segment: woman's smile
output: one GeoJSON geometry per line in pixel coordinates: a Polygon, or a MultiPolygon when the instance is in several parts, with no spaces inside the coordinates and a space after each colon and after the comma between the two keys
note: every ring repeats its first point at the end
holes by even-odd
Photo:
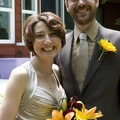
{"type": "Polygon", "coordinates": [[[55,46],[50,46],[52,47],[47,47],[41,49],[45,52],[53,52],[55,50],[55,46]]]}

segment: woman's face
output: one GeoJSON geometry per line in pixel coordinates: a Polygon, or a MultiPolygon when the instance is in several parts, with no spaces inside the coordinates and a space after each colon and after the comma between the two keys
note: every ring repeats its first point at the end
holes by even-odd
{"type": "Polygon", "coordinates": [[[99,0],[68,0],[66,1],[65,2],[66,8],[67,10],[70,14],[74,21],[79,24],[84,25],[90,23],[94,18],[95,20],[96,12],[97,8],[99,4],[99,0]]]}
{"type": "Polygon", "coordinates": [[[36,54],[37,55],[42,59],[50,59],[50,58],[54,59],[54,58],[58,53],[61,49],[61,38],[60,38],[56,35],[54,31],[52,31],[48,28],[44,22],[40,21],[41,22],[37,23],[34,29],[35,37],[33,45],[34,49],[34,50],[36,54]]]}

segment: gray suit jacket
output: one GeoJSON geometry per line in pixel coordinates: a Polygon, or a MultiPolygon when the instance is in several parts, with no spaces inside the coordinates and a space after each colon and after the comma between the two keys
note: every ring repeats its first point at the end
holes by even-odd
{"type": "Polygon", "coordinates": [[[85,104],[86,108],[90,109],[91,108],[95,106],[97,107],[97,111],[101,111],[104,115],[101,119],[100,117],[99,120],[120,120],[120,32],[118,31],[107,29],[100,25],[99,24],[99,28],[98,33],[96,37],[96,43],[94,47],[93,54],[88,68],[83,87],[84,88],[80,91],[74,75],[72,71],[71,54],[71,50],[73,43],[73,31],[66,36],[67,42],[58,55],[58,58],[57,63],[59,66],[61,71],[62,77],[61,83],[66,92],[67,96],[69,97],[76,96],[85,104]],[[101,53],[97,44],[98,40],[103,39],[107,39],[115,45],[117,49],[117,53],[112,52],[108,52],[102,57],[101,61],[97,61],[101,53]]]}

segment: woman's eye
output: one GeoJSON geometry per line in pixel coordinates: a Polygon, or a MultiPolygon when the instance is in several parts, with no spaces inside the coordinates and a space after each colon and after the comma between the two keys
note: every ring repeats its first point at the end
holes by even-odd
{"type": "Polygon", "coordinates": [[[40,34],[35,36],[37,37],[35,38],[41,38],[45,36],[41,34],[40,34]]]}
{"type": "Polygon", "coordinates": [[[51,33],[50,36],[57,36],[56,33],[51,33]]]}

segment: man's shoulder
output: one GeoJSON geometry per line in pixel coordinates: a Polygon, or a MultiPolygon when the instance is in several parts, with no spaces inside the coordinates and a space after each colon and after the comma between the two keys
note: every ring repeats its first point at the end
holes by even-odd
{"type": "Polygon", "coordinates": [[[101,32],[102,30],[104,32],[105,31],[109,34],[113,34],[115,33],[118,34],[116,33],[120,34],[120,31],[108,28],[104,27],[105,26],[100,25],[101,32]]]}
{"type": "Polygon", "coordinates": [[[70,40],[72,37],[73,39],[73,31],[72,31],[66,34],[66,42],[70,40]]]}

